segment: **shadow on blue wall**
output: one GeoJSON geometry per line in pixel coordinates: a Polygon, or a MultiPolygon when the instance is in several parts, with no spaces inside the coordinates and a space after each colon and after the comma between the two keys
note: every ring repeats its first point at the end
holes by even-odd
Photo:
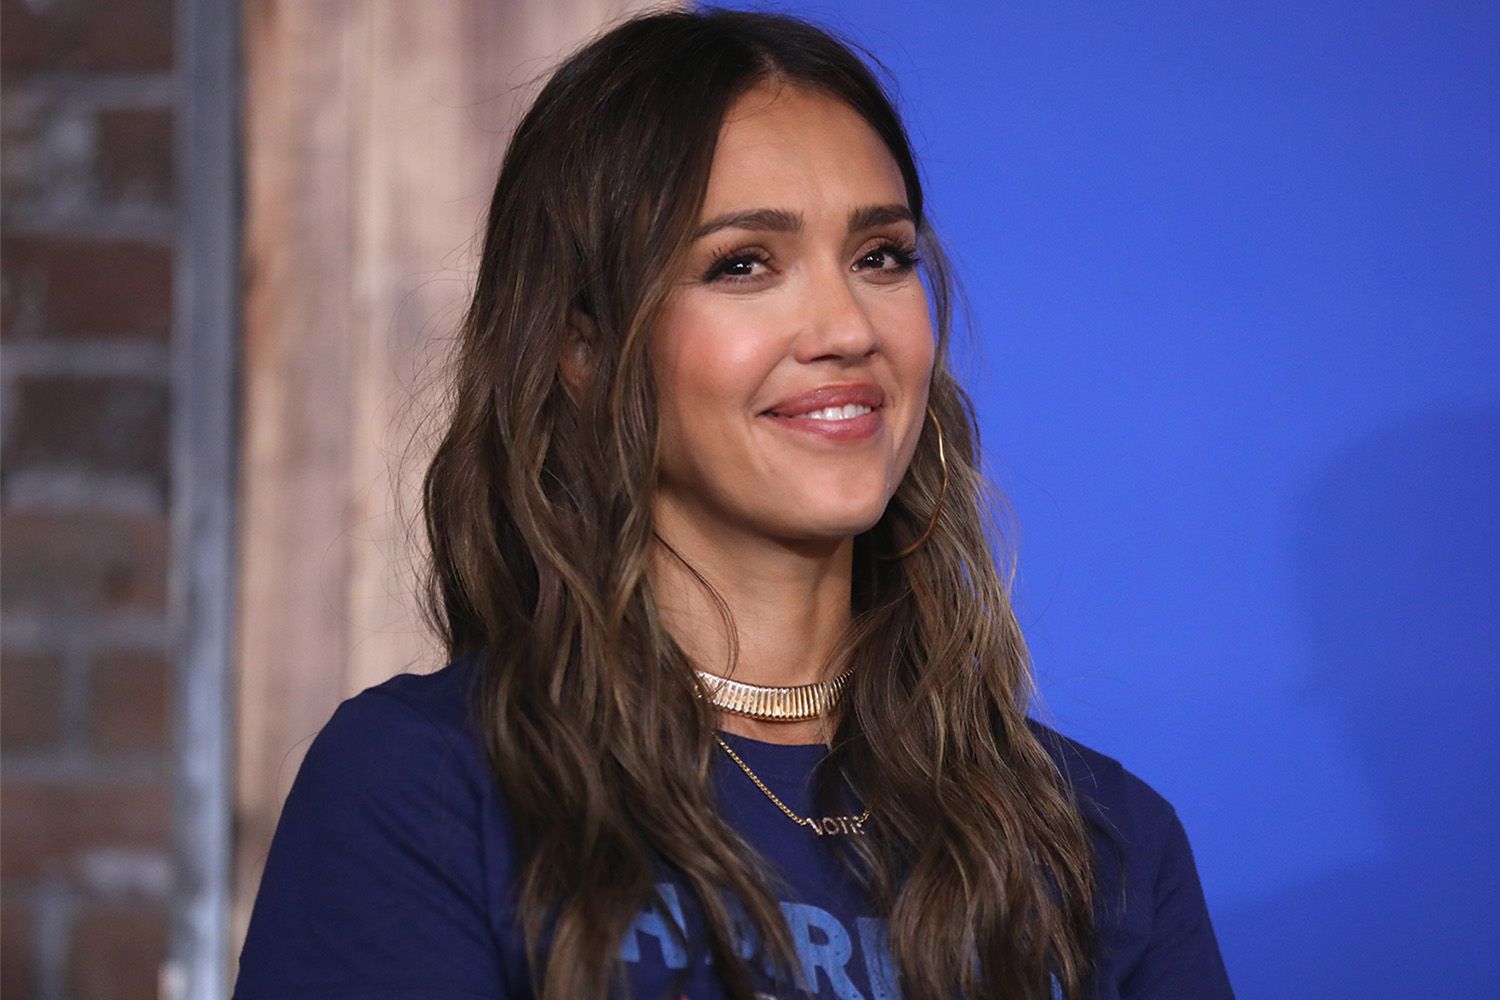
{"type": "MultiPolygon", "coordinates": [[[[1294,593],[1318,668],[1307,696],[1336,707],[1377,800],[1389,850],[1378,863],[1280,890],[1251,905],[1216,913],[1216,923],[1241,998],[1436,998],[1493,996],[1500,981],[1500,949],[1493,938],[1500,886],[1495,854],[1500,751],[1496,714],[1500,704],[1500,576],[1493,565],[1500,556],[1500,409],[1448,409],[1372,434],[1330,459],[1300,495],[1290,540],[1297,570],[1294,593]]],[[[1341,837],[1340,816],[1329,815],[1327,837],[1341,837]]]]}

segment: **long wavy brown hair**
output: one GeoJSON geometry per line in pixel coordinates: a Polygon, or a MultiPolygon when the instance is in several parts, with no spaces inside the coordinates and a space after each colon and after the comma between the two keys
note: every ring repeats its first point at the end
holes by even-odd
{"type": "Polygon", "coordinates": [[[773,875],[716,810],[711,780],[716,715],[695,692],[694,665],[664,627],[648,582],[657,451],[657,402],[646,342],[698,224],[720,124],[733,100],[763,81],[811,87],[846,102],[882,137],[904,176],[939,338],[929,400],[946,433],[947,495],[931,422],[881,521],[854,539],[853,618],[834,659],[855,667],[817,792],[825,803],[847,782],[878,818],[842,851],[869,890],[873,911],[888,918],[890,952],[903,994],[914,999],[1045,996],[1054,975],[1070,999],[1083,995],[1092,975],[1094,862],[1073,791],[1025,720],[1034,691],[1027,652],[1010,603],[1011,562],[988,531],[1002,502],[981,472],[973,405],[947,367],[954,283],[924,210],[922,189],[905,130],[878,76],[834,33],[795,18],[761,13],[668,10],[623,21],[558,64],[512,136],[492,196],[474,293],[457,342],[445,434],[423,478],[422,513],[431,551],[425,611],[452,657],[477,657],[475,718],[513,821],[520,862],[519,913],[538,994],[546,1000],[602,996],[623,982],[618,946],[633,917],[655,898],[653,865],[664,862],[702,908],[714,968],[735,1000],[753,997],[751,976],[736,951],[735,920],[752,920],[771,968],[793,970],[791,938],[771,893],[773,875]],[[586,342],[591,376],[579,392],[568,386],[559,362],[575,336],[586,342]],[[929,538],[904,560],[877,558],[915,540],[939,511],[929,538]]]}

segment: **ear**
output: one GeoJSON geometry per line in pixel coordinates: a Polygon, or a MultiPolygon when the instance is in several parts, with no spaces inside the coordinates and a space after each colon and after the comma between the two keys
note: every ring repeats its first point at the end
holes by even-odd
{"type": "Polygon", "coordinates": [[[568,333],[559,362],[564,387],[576,403],[586,390],[594,371],[593,352],[598,341],[597,328],[592,319],[575,307],[571,307],[568,316],[568,333]]]}

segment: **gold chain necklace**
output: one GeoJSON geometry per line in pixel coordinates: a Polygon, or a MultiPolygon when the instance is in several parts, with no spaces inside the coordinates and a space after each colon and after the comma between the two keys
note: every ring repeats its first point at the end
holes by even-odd
{"type": "Polygon", "coordinates": [[[837,835],[865,835],[864,824],[870,818],[871,812],[868,808],[858,817],[851,816],[801,817],[784,804],[780,798],[774,794],[745,762],[719,735],[715,733],[715,738],[721,747],[759,789],[764,794],[790,819],[799,825],[809,826],[818,836],[837,835]]]}
{"type": "Polygon", "coordinates": [[[784,687],[756,685],[730,679],[698,669],[699,693],[705,693],[712,704],[723,711],[764,721],[809,721],[823,716],[837,700],[850,675],[847,670],[830,681],[784,687]]]}

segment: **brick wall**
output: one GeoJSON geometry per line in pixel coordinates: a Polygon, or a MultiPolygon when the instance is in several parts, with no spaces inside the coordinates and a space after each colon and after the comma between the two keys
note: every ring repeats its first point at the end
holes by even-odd
{"type": "Polygon", "coordinates": [[[167,758],[170,680],[166,627],[168,505],[169,331],[174,227],[173,128],[173,3],[166,0],[0,0],[0,72],[4,89],[0,241],[0,711],[0,993],[6,1000],[156,997],[158,969],[166,951],[167,901],[172,879],[167,758]]]}

